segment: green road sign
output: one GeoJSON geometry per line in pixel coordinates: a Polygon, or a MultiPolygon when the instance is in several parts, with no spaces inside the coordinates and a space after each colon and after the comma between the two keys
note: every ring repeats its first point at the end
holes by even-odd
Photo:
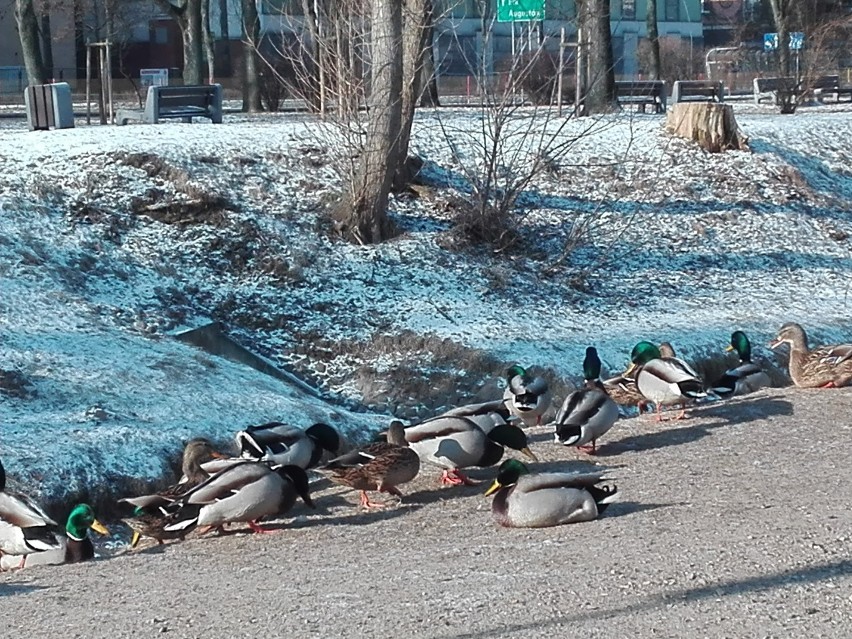
{"type": "Polygon", "coordinates": [[[545,0],[497,0],[497,22],[530,21],[543,21],[545,18],[545,0]]]}

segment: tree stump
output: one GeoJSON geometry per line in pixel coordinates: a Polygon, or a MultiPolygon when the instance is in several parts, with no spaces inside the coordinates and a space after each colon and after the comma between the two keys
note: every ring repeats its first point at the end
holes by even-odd
{"type": "Polygon", "coordinates": [[[673,105],[667,116],[666,127],[669,132],[694,141],[709,152],[715,153],[727,150],[748,150],[748,140],[737,125],[731,105],[709,102],[681,102],[673,105]]]}

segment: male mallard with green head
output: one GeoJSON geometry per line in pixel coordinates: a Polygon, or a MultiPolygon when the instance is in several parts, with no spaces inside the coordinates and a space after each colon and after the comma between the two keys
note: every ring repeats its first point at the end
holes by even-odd
{"type": "Polygon", "coordinates": [[[506,376],[507,386],[504,392],[504,398],[507,407],[511,413],[523,421],[524,425],[528,427],[541,423],[541,417],[550,406],[551,398],[547,382],[543,377],[530,375],[522,366],[515,364],[508,369],[506,376]]]}
{"type": "Polygon", "coordinates": [[[383,508],[385,504],[379,504],[370,501],[366,491],[388,492],[401,498],[402,494],[397,487],[414,479],[419,471],[420,458],[408,445],[402,423],[396,420],[391,423],[386,435],[387,441],[375,443],[335,458],[320,469],[332,471],[331,480],[361,491],[361,506],[383,508]]]}
{"type": "Polygon", "coordinates": [[[730,343],[726,351],[736,351],[739,358],[739,365],[726,371],[724,375],[712,385],[712,390],[720,396],[725,396],[746,394],[771,385],[771,381],[767,373],[751,361],[751,343],[743,331],[737,330],[732,333],[730,343]]]}
{"type": "Polygon", "coordinates": [[[555,442],[568,446],[574,446],[591,454],[596,453],[596,440],[610,430],[619,416],[618,406],[608,394],[600,380],[601,361],[594,347],[587,347],[583,365],[585,382],[583,387],[567,396],[555,418],[555,442]]]}
{"type": "Polygon", "coordinates": [[[504,446],[517,450],[534,460],[535,456],[529,449],[528,439],[524,431],[512,424],[505,423],[494,426],[487,434],[470,418],[458,416],[439,416],[405,428],[405,438],[411,448],[417,453],[421,460],[443,468],[441,480],[443,484],[455,485],[464,484],[471,485],[476,484],[462,473],[462,469],[473,467],[485,467],[492,466],[499,462],[504,453],[504,446]]]}
{"type": "Polygon", "coordinates": [[[110,534],[108,529],[96,519],[93,509],[87,504],[77,504],[67,518],[65,534],[56,534],[57,548],[25,555],[21,558],[4,555],[0,556],[0,570],[5,570],[28,567],[38,565],[56,565],[86,561],[94,558],[94,547],[89,536],[90,529],[102,535],[110,534]]]}
{"type": "Polygon", "coordinates": [[[495,495],[492,504],[492,515],[497,523],[506,527],[545,527],[593,520],[600,516],[615,498],[617,491],[617,486],[597,485],[606,480],[603,473],[549,473],[531,474],[526,466],[518,460],[512,459],[505,461],[499,468],[497,477],[485,495],[495,495]]]}
{"type": "MultiPolygon", "coordinates": [[[[662,357],[659,348],[651,342],[643,341],[635,346],[631,353],[631,366],[627,372],[635,372],[637,387],[645,398],[655,403],[657,410],[657,420],[662,421],[661,408],[665,405],[683,405],[689,401],[707,396],[703,383],[696,372],[684,360],[674,357],[662,357]]],[[[684,407],[675,419],[682,419],[685,415],[684,407]]]]}
{"type": "Polygon", "coordinates": [[[808,346],[806,333],[799,324],[790,322],[783,325],[775,339],[770,342],[769,347],[775,349],[785,343],[790,345],[789,374],[795,385],[802,388],[836,388],[850,385],[852,381],[852,344],[845,344],[815,347],[811,351],[808,346]]]}

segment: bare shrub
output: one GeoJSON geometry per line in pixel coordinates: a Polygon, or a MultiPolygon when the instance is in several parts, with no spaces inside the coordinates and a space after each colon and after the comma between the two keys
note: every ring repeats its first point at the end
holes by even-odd
{"type": "MultiPolygon", "coordinates": [[[[663,36],[659,38],[661,63],[660,79],[670,84],[678,80],[690,80],[698,78],[704,71],[704,52],[696,49],[691,50],[691,44],[679,36],[675,37],[663,36]]],[[[641,73],[648,74],[651,67],[651,51],[649,42],[646,37],[640,41],[637,54],[641,73]]]]}

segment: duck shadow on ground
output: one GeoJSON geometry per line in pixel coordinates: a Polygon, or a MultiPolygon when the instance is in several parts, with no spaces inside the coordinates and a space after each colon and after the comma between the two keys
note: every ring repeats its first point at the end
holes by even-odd
{"type": "Polygon", "coordinates": [[[600,445],[596,457],[609,457],[625,452],[662,448],[695,442],[711,434],[713,430],[733,425],[739,425],[775,416],[788,416],[793,414],[793,406],[790,401],[774,397],[757,397],[730,400],[688,409],[695,419],[715,418],[710,421],[703,421],[692,424],[685,422],[664,421],[659,423],[649,422],[659,426],[661,430],[626,437],[600,445]],[[673,429],[668,426],[672,423],[684,424],[673,429]]]}
{"type": "Polygon", "coordinates": [[[28,584],[0,584],[0,597],[21,595],[22,594],[27,594],[39,590],[44,590],[43,586],[32,585],[28,584]]]}
{"type": "Polygon", "coordinates": [[[644,503],[632,501],[616,501],[608,505],[602,516],[606,518],[615,518],[629,516],[642,512],[671,507],[685,505],[685,502],[662,503],[644,503]]]}

